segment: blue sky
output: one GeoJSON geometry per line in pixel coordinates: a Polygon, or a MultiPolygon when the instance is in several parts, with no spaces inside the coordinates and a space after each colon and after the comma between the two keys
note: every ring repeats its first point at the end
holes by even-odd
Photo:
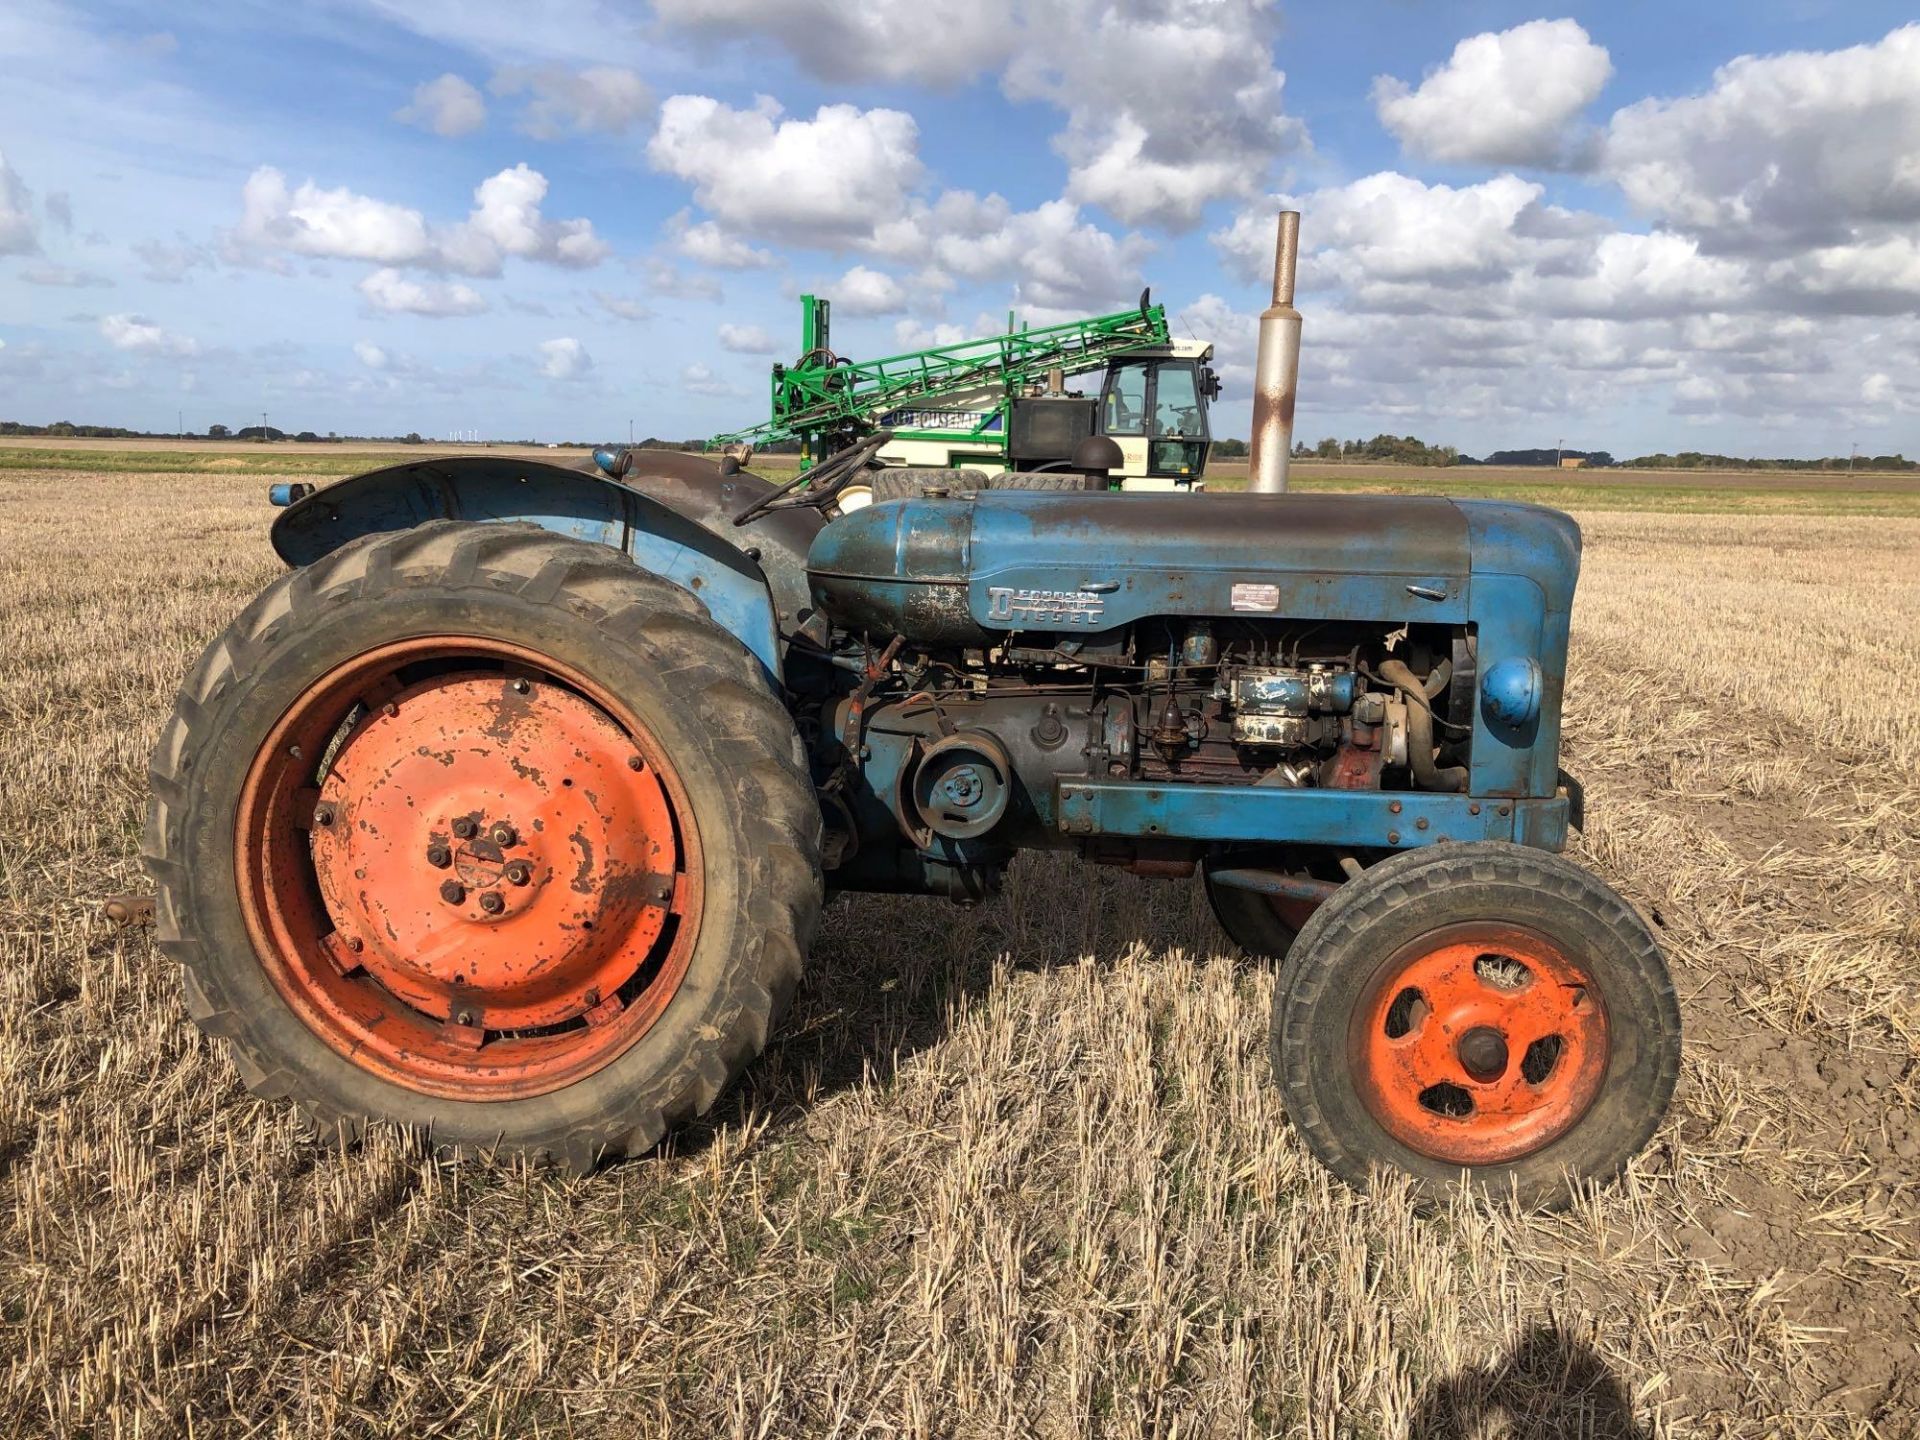
{"type": "Polygon", "coordinates": [[[0,36],[0,418],[202,430],[211,422],[344,432],[549,438],[707,434],[762,418],[767,365],[798,348],[798,293],[833,296],[836,348],[866,357],[997,327],[1010,307],[1039,320],[1122,307],[1149,281],[1183,330],[1215,340],[1227,385],[1217,429],[1244,435],[1253,331],[1276,208],[1303,210],[1301,436],[1413,433],[1472,452],[1531,445],[1784,454],[1919,451],[1920,33],[1895,6],[1859,3],[1625,4],[1590,10],[1496,4],[1265,4],[1252,0],[868,0],[550,0],[343,0],[298,6],[218,0],[187,6],[7,0],[0,36]]]}

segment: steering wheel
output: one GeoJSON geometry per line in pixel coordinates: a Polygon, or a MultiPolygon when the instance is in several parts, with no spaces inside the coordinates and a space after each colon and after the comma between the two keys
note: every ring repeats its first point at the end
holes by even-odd
{"type": "Polygon", "coordinates": [[[893,431],[881,430],[827,458],[811,469],[799,472],[791,481],[751,504],[734,517],[734,526],[742,526],[768,513],[778,510],[802,508],[824,509],[839,492],[844,489],[893,437],[893,431]]]}

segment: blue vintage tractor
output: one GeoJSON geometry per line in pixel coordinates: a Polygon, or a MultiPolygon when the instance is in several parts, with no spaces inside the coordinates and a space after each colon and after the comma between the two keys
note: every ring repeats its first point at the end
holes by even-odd
{"type": "Polygon", "coordinates": [[[1317,1157],[1355,1185],[1384,1163],[1435,1186],[1462,1176],[1543,1204],[1622,1166],[1656,1129],[1676,1078],[1680,1034],[1674,992],[1649,929],[1604,883],[1558,856],[1581,798],[1556,761],[1579,532],[1567,516],[1532,506],[1384,496],[1123,494],[1105,489],[1106,439],[1086,441],[1077,470],[1033,475],[872,469],[877,434],[780,487],[727,462],[650,449],[605,455],[597,472],[497,456],[423,460],[367,473],[294,500],[272,529],[289,568],[205,651],[156,749],[147,838],[161,944],[182,966],[188,1008],[260,1094],[295,1099],[329,1133],[384,1118],[426,1128],[446,1148],[545,1155],[577,1169],[653,1147],[674,1124],[705,1111],[764,1046],[803,970],[820,906],[835,890],[984,899],[1020,849],[1062,849],[1157,880],[1199,876],[1229,937],[1279,965],[1270,1041],[1291,1120],[1317,1157]]]}
{"type": "MultiPolygon", "coordinates": [[[[1624,1165],[1659,1125],[1679,1068],[1678,1007],[1659,949],[1634,911],[1596,878],[1559,858],[1580,794],[1556,765],[1578,532],[1570,518],[1538,507],[1403,498],[1116,493],[1127,460],[1102,432],[1028,473],[898,467],[864,400],[829,414],[802,406],[785,421],[844,447],[779,487],[740,466],[662,451],[599,452],[592,470],[479,455],[390,466],[312,494],[285,489],[272,542],[291,568],[212,643],[189,678],[155,752],[147,836],[161,945],[182,964],[188,1008],[207,1033],[226,1038],[250,1089],[296,1100],[323,1131],[349,1135],[376,1118],[424,1128],[442,1148],[548,1156],[577,1170],[653,1147],[674,1123],[704,1112],[763,1047],[801,973],[822,900],[837,889],[985,898],[1020,848],[1064,848],[1149,878],[1200,878],[1228,936],[1277,965],[1270,1052],[1290,1116],[1315,1155],[1355,1185],[1389,1164],[1429,1191],[1458,1177],[1549,1205],[1624,1165]]],[[[1301,324],[1293,299],[1298,215],[1283,213],[1254,377],[1253,486],[1284,491],[1301,324]]],[[[1051,332],[952,353],[861,382],[888,396],[1066,359],[1051,332]]],[[[1159,321],[1142,309],[1086,323],[1123,350],[1159,321]]]]}

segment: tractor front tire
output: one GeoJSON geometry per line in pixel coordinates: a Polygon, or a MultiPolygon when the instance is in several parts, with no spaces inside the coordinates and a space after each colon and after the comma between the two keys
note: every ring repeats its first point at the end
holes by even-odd
{"type": "Polygon", "coordinates": [[[437,522],[362,538],[275,582],[209,647],[186,681],[154,755],[144,851],[156,882],[158,943],[181,966],[187,1009],[204,1032],[225,1041],[250,1091],[297,1102],[323,1136],[355,1137],[370,1120],[424,1130],[441,1152],[543,1156],[576,1171],[652,1148],[674,1124],[704,1112],[763,1047],[800,975],[822,900],[819,813],[794,725],[751,655],[684,590],[635,566],[623,553],[522,524],[437,522]]]}
{"type": "Polygon", "coordinates": [[[1559,1208],[1571,1202],[1579,1184],[1614,1177],[1647,1142],[1665,1116],[1680,1064],[1681,1026],[1674,988],[1655,940],[1636,912],[1597,877],[1556,855],[1501,842],[1432,847],[1395,856],[1341,887],[1304,927],[1275,984],[1271,1041],[1273,1067],[1290,1118],[1314,1155],[1347,1183],[1364,1189],[1375,1166],[1394,1167],[1412,1176],[1427,1202],[1458,1179],[1531,1207],[1559,1208]]]}

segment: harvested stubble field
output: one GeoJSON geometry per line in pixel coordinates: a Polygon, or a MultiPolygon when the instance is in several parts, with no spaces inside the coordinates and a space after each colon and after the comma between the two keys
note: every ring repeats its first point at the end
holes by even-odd
{"type": "Polygon", "coordinates": [[[971,913],[934,901],[852,897],[831,905],[796,1011],[746,1083],[662,1153],[579,1182],[522,1170],[440,1166],[392,1134],[343,1156],[310,1148],[285,1108],[249,1099],[224,1056],[191,1028],[150,932],[104,922],[99,897],[144,885],[136,857],[147,751],[179,678],[206,639],[275,571],[257,476],[0,471],[0,1425],[3,1434],[938,1435],[1908,1435],[1920,1428],[1920,1003],[1920,518],[1592,513],[1568,707],[1568,764],[1590,787],[1582,856],[1651,916],[1672,957],[1690,1029],[1673,1116],[1628,1177],[1557,1218],[1466,1202],[1421,1219],[1393,1187],[1363,1198],[1332,1185],[1292,1135],[1265,1072],[1268,971],[1229,952],[1195,884],[1152,884],[1045,857],[1018,865],[1006,896],[971,913]]]}

